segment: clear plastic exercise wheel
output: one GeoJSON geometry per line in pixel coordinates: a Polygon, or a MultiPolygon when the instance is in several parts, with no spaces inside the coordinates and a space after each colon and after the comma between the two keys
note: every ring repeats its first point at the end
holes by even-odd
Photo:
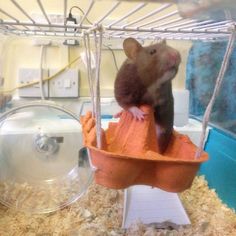
{"type": "Polygon", "coordinates": [[[35,103],[15,108],[3,114],[0,118],[0,202],[9,207],[13,207],[19,210],[38,213],[46,213],[58,210],[70,204],[78,199],[87,189],[93,178],[93,173],[86,150],[83,148],[81,126],[78,119],[71,113],[60,107],[50,104],[35,103]]]}

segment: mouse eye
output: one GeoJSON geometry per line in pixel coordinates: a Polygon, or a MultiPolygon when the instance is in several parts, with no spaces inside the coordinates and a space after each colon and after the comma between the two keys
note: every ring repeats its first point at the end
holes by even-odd
{"type": "Polygon", "coordinates": [[[150,52],[151,56],[152,55],[156,53],[156,49],[152,49],[150,52]]]}

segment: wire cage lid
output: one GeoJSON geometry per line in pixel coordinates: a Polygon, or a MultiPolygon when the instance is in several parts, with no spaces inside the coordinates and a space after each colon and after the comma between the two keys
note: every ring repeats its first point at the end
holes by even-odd
{"type": "Polygon", "coordinates": [[[9,207],[13,207],[19,210],[30,212],[43,213],[51,212],[57,210],[66,206],[78,199],[87,189],[93,177],[93,174],[85,150],[81,149],[83,145],[82,140],[81,125],[74,115],[57,106],[43,103],[36,103],[15,108],[5,113],[0,119],[0,202],[9,207]]]}
{"type": "Polygon", "coordinates": [[[171,1],[149,1],[145,0],[141,1],[124,1],[94,0],[81,2],[75,5],[66,0],[61,0],[58,6],[57,11],[61,13],[57,20],[47,4],[41,0],[37,0],[33,6],[28,10],[28,5],[15,0],[8,0],[0,5],[0,32],[7,35],[56,38],[72,38],[77,39],[82,37],[82,32],[91,28],[95,25],[101,24],[105,30],[104,38],[113,39],[125,38],[131,36],[136,38],[153,40],[159,38],[182,40],[223,40],[227,39],[230,33],[228,29],[230,24],[236,20],[235,12],[236,4],[232,0],[225,1],[217,0],[199,1],[193,0],[188,1],[184,0],[171,1]],[[70,11],[74,6],[82,10],[79,14],[70,11]],[[17,11],[20,15],[13,15],[17,11]]]}

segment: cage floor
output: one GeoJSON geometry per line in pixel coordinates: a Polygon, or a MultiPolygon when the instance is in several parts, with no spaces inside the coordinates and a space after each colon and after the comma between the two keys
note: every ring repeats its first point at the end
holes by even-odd
{"type": "Polygon", "coordinates": [[[206,182],[203,177],[196,177],[192,186],[190,189],[180,194],[184,206],[189,215],[192,225],[187,227],[181,228],[177,230],[155,229],[152,227],[147,227],[138,222],[126,231],[120,228],[122,220],[123,191],[107,189],[93,183],[84,197],[70,206],[54,213],[42,215],[35,215],[18,212],[0,205],[0,236],[17,235],[22,235],[26,236],[31,235],[51,235],[88,236],[92,235],[100,236],[133,235],[137,236],[142,235],[146,236],[167,235],[200,235],[202,236],[209,235],[213,236],[218,235],[230,236],[235,235],[236,229],[236,214],[222,203],[214,191],[209,189],[206,182]]]}

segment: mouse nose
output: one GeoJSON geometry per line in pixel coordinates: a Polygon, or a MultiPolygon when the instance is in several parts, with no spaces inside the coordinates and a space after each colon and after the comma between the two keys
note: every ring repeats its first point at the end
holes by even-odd
{"type": "Polygon", "coordinates": [[[180,63],[181,59],[180,55],[178,51],[171,51],[173,52],[169,52],[169,64],[171,67],[174,66],[178,66],[180,63]]]}

